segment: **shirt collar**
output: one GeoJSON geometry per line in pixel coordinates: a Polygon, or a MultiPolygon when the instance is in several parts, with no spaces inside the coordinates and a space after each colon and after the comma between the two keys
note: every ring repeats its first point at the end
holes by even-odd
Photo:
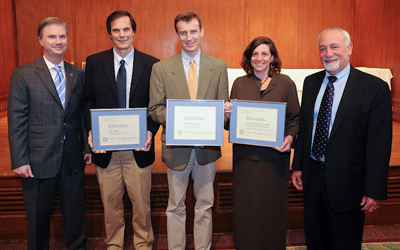
{"type": "Polygon", "coordinates": [[[122,58],[115,50],[115,48],[113,48],[114,61],[119,63],[117,64],[119,64],[122,59],[124,59],[125,63],[128,66],[132,61],[133,63],[134,48],[132,45],[132,50],[128,53],[129,54],[124,57],[126,58],[122,58]]]}
{"type": "Polygon", "coordinates": [[[48,68],[48,69],[52,69],[55,66],[60,66],[62,71],[65,72],[64,61],[63,59],[60,64],[56,65],[51,62],[43,55],[44,60],[48,68]]]}
{"type": "MultiPolygon", "coordinates": [[[[182,50],[182,59],[184,64],[188,66],[190,65],[190,62],[192,58],[186,53],[182,50]]],[[[200,59],[201,51],[199,50],[198,52],[193,58],[194,61],[196,66],[198,67],[200,64],[200,59]]]]}
{"type": "MultiPolygon", "coordinates": [[[[335,75],[333,75],[337,77],[337,81],[335,82],[340,82],[341,80],[349,75],[350,71],[350,63],[348,63],[348,65],[343,69],[335,75]]],[[[326,74],[325,76],[324,81],[325,83],[325,79],[326,81],[330,75],[331,76],[331,74],[329,74],[326,70],[326,74]]]]}

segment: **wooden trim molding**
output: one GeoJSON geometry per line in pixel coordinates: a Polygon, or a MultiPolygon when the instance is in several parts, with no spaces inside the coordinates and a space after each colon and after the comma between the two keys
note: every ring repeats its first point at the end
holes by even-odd
{"type": "Polygon", "coordinates": [[[392,116],[394,121],[400,121],[400,99],[398,98],[391,97],[392,101],[392,116]]]}
{"type": "MultiPolygon", "coordinates": [[[[0,179],[0,219],[2,222],[2,227],[0,227],[0,240],[21,239],[26,238],[26,224],[25,211],[21,183],[20,179],[12,175],[2,175],[0,179]]],[[[215,191],[215,203],[213,209],[214,233],[232,232],[233,226],[232,222],[233,212],[233,193],[232,172],[228,171],[218,171],[214,185],[215,191]]],[[[400,166],[391,166],[389,171],[388,200],[382,202],[381,208],[375,212],[367,215],[365,225],[393,225],[400,224],[400,214],[396,211],[400,211],[400,166]]],[[[85,179],[85,203],[88,237],[105,237],[103,210],[98,183],[95,174],[86,174],[85,179]]],[[[152,174],[152,189],[151,196],[152,218],[153,229],[156,234],[166,234],[166,217],[165,213],[168,203],[168,192],[167,177],[165,172],[158,172],[152,174]]],[[[303,193],[296,190],[289,180],[288,198],[287,225],[288,229],[302,229],[304,223],[303,212],[304,214],[303,193]]],[[[51,238],[58,238],[64,237],[63,231],[61,211],[58,199],[57,199],[51,222],[51,238]]],[[[194,206],[193,183],[190,180],[186,202],[187,206],[187,233],[193,233],[194,206]]],[[[125,212],[126,232],[128,236],[133,234],[131,221],[132,215],[131,204],[126,194],[124,198],[125,208],[125,212]]]]}

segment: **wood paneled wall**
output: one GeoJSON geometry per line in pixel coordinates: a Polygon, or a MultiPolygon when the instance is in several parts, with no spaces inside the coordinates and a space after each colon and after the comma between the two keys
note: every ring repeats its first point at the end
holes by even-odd
{"type": "Polygon", "coordinates": [[[22,65],[37,59],[41,55],[42,50],[37,40],[37,25],[46,16],[58,16],[69,24],[69,46],[65,58],[81,67],[87,56],[113,47],[105,26],[107,16],[114,10],[121,9],[129,11],[134,17],[137,23],[137,30],[134,40],[134,46],[139,50],[159,58],[164,59],[178,52],[180,48],[174,29],[173,20],[178,13],[188,10],[192,10],[201,16],[205,32],[202,42],[202,51],[225,60],[230,68],[240,68],[239,63],[243,52],[248,43],[257,36],[263,35],[272,38],[277,46],[284,68],[322,68],[318,55],[316,41],[320,32],[327,27],[335,26],[345,28],[352,37],[354,48],[351,61],[354,66],[377,67],[390,68],[394,76],[392,80],[392,97],[395,117],[400,117],[400,74],[400,48],[397,44],[400,39],[400,23],[397,16],[400,10],[400,1],[394,0],[373,1],[369,0],[286,0],[282,1],[268,0],[261,1],[255,0],[203,0],[199,1],[169,0],[66,0],[56,3],[40,0],[3,0],[0,4],[2,8],[0,34],[7,39],[2,39],[0,45],[3,55],[0,61],[0,104],[6,100],[10,75],[15,65],[22,65]]]}
{"type": "Polygon", "coordinates": [[[16,52],[14,45],[16,41],[14,34],[14,30],[15,30],[13,14],[14,12],[13,5],[12,1],[0,1],[0,7],[1,11],[0,20],[0,35],[3,39],[0,39],[0,48],[1,52],[0,61],[0,117],[4,115],[7,108],[7,102],[10,78],[13,70],[17,65],[16,60],[16,52]]]}
{"type": "MultiPolygon", "coordinates": [[[[400,1],[396,0],[385,0],[384,10],[383,31],[383,35],[382,44],[372,45],[369,48],[370,52],[378,48],[376,47],[382,46],[382,56],[383,54],[382,63],[382,67],[390,68],[392,72],[393,76],[392,83],[392,95],[393,117],[395,120],[400,121],[400,48],[399,44],[400,36],[400,23],[399,19],[400,7],[400,1]]],[[[367,47],[364,53],[368,53],[367,47]]],[[[380,32],[376,33],[380,35],[380,32]]]]}

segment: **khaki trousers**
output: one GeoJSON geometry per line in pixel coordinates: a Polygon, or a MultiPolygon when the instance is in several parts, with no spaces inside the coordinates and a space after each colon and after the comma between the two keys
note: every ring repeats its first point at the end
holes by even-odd
{"type": "Polygon", "coordinates": [[[184,250],[186,243],[186,207],[185,203],[187,188],[189,180],[191,174],[194,182],[194,194],[196,201],[195,205],[194,230],[194,245],[196,250],[208,250],[211,248],[212,234],[212,209],[214,201],[214,191],[213,187],[216,171],[216,163],[215,161],[205,165],[199,165],[196,159],[195,151],[193,150],[187,167],[181,171],[172,170],[168,168],[167,172],[169,191],[169,196],[168,207],[166,213],[167,219],[168,250],[184,250]]]}
{"type": "Polygon", "coordinates": [[[153,245],[154,236],[151,224],[150,194],[151,190],[151,176],[152,164],[144,168],[139,168],[136,162],[132,151],[117,151],[112,154],[111,160],[107,168],[101,168],[95,165],[96,174],[99,184],[104,210],[107,249],[123,249],[124,241],[125,224],[124,217],[124,207],[123,198],[125,191],[125,186],[132,205],[133,215],[132,222],[134,234],[134,245],[136,250],[151,250],[153,245]]]}

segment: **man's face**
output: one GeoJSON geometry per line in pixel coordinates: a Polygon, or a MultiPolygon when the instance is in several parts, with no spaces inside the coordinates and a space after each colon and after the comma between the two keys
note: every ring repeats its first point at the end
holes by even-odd
{"type": "Polygon", "coordinates": [[[343,69],[348,65],[353,46],[351,42],[347,47],[345,38],[342,33],[338,30],[329,30],[321,35],[318,46],[319,48],[320,59],[325,68],[331,75],[335,75],[343,69]]]}
{"type": "Polygon", "coordinates": [[[134,35],[129,17],[127,16],[123,16],[111,22],[111,32],[110,37],[114,44],[114,47],[116,51],[121,57],[125,57],[131,50],[132,48],[133,39],[134,35]]]}
{"type": "Polygon", "coordinates": [[[44,50],[44,54],[47,59],[51,61],[53,59],[58,58],[62,58],[68,46],[68,43],[66,30],[64,26],[56,24],[53,24],[48,26],[43,29],[43,34],[41,38],[39,36],[39,41],[44,50]]]}
{"type": "Polygon", "coordinates": [[[192,57],[196,55],[198,53],[201,39],[202,36],[203,38],[204,30],[203,28],[200,29],[198,21],[195,19],[193,19],[188,22],[180,21],[176,24],[178,37],[180,41],[181,46],[185,53],[192,57]]]}

